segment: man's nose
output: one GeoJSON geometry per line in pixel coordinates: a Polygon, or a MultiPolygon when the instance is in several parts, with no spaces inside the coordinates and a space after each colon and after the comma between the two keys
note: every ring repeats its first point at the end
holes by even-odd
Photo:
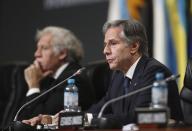
{"type": "Polygon", "coordinates": [[[34,57],[39,57],[41,54],[40,49],[36,49],[35,54],[34,52],[34,57]]]}
{"type": "Polygon", "coordinates": [[[108,45],[106,45],[103,50],[103,54],[105,54],[106,55],[110,53],[110,49],[108,45]]]}

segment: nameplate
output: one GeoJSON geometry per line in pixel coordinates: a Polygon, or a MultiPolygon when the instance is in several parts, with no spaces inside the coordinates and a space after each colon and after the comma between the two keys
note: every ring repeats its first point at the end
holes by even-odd
{"type": "Polygon", "coordinates": [[[154,108],[148,107],[150,108],[136,108],[137,119],[137,123],[140,125],[152,125],[161,127],[161,126],[163,127],[167,125],[168,124],[169,116],[170,118],[169,108],[154,108]]]}
{"type": "Polygon", "coordinates": [[[59,116],[59,130],[60,128],[64,128],[68,127],[66,128],[75,127],[83,127],[84,123],[84,113],[82,112],[62,112],[64,113],[60,113],[59,116]]]}

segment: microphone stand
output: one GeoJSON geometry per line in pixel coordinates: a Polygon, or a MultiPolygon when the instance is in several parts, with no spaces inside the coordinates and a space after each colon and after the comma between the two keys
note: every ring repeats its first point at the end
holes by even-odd
{"type": "MultiPolygon", "coordinates": [[[[28,125],[23,123],[19,121],[17,121],[18,116],[21,111],[26,107],[35,101],[39,99],[43,96],[50,92],[64,83],[69,79],[82,73],[82,71],[86,68],[84,67],[81,68],[75,72],[75,73],[59,83],[47,90],[41,94],[34,98],[28,102],[26,103],[22,106],[21,107],[17,112],[14,118],[13,123],[14,128],[18,128],[17,127],[19,128],[14,131],[18,131],[16,130],[21,131],[21,128],[24,129],[23,127],[19,127],[21,126],[25,126],[26,129],[26,125],[28,128],[30,128],[28,127],[33,128],[29,126],[28,125]]],[[[29,129],[27,129],[29,130],[31,129],[29,129]]],[[[33,129],[34,131],[34,128],[33,129]]]]}

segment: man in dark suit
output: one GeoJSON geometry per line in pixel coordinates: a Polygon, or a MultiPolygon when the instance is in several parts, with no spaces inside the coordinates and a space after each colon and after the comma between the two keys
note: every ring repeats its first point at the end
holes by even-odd
{"type": "MultiPolygon", "coordinates": [[[[104,38],[104,52],[107,61],[111,69],[114,70],[111,81],[110,86],[105,96],[98,104],[94,105],[87,111],[94,114],[98,114],[104,104],[108,101],[114,98],[118,97],[122,95],[136,90],[153,83],[155,79],[155,74],[159,72],[164,73],[165,77],[172,75],[168,68],[153,58],[148,58],[148,50],[147,37],[145,29],[142,24],[136,21],[132,20],[116,20],[114,21],[110,21],[106,23],[103,28],[104,38]],[[130,80],[128,85],[127,83],[127,87],[124,87],[124,81],[128,81],[126,79],[130,80]]],[[[151,102],[151,89],[147,90],[139,93],[123,100],[118,101],[113,103],[106,108],[104,112],[104,116],[116,120],[121,126],[130,123],[136,122],[135,107],[149,107],[151,102]]],[[[170,108],[171,114],[171,118],[177,120],[182,120],[182,113],[180,104],[178,91],[176,81],[168,82],[168,105],[170,108]]]]}
{"type": "MultiPolygon", "coordinates": [[[[80,42],[72,32],[66,29],[59,27],[49,26],[40,31],[37,32],[37,48],[34,55],[35,57],[34,63],[29,66],[25,71],[25,79],[27,83],[29,89],[27,93],[25,102],[29,101],[40,94],[42,92],[57,84],[73,74],[80,68],[79,62],[83,56],[83,50],[82,46],[80,42]]],[[[66,82],[59,87],[41,98],[24,109],[18,116],[19,120],[28,119],[35,116],[39,114],[54,114],[58,112],[64,108],[64,100],[63,94],[64,96],[64,90],[66,82]]],[[[86,76],[80,75],[75,77],[75,84],[77,85],[79,92],[79,106],[81,106],[82,110],[86,110],[90,105],[93,101],[93,94],[92,90],[89,85],[89,84],[86,80],[86,76]]]]}

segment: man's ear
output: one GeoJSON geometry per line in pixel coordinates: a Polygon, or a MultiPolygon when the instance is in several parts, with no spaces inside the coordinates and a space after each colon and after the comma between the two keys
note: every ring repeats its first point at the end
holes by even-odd
{"type": "Polygon", "coordinates": [[[140,46],[139,42],[136,42],[131,44],[131,48],[130,53],[132,54],[136,54],[134,53],[138,52],[140,46]]]}
{"type": "Polygon", "coordinates": [[[66,59],[68,53],[67,49],[63,49],[60,53],[59,55],[59,59],[62,60],[66,59]]]}

